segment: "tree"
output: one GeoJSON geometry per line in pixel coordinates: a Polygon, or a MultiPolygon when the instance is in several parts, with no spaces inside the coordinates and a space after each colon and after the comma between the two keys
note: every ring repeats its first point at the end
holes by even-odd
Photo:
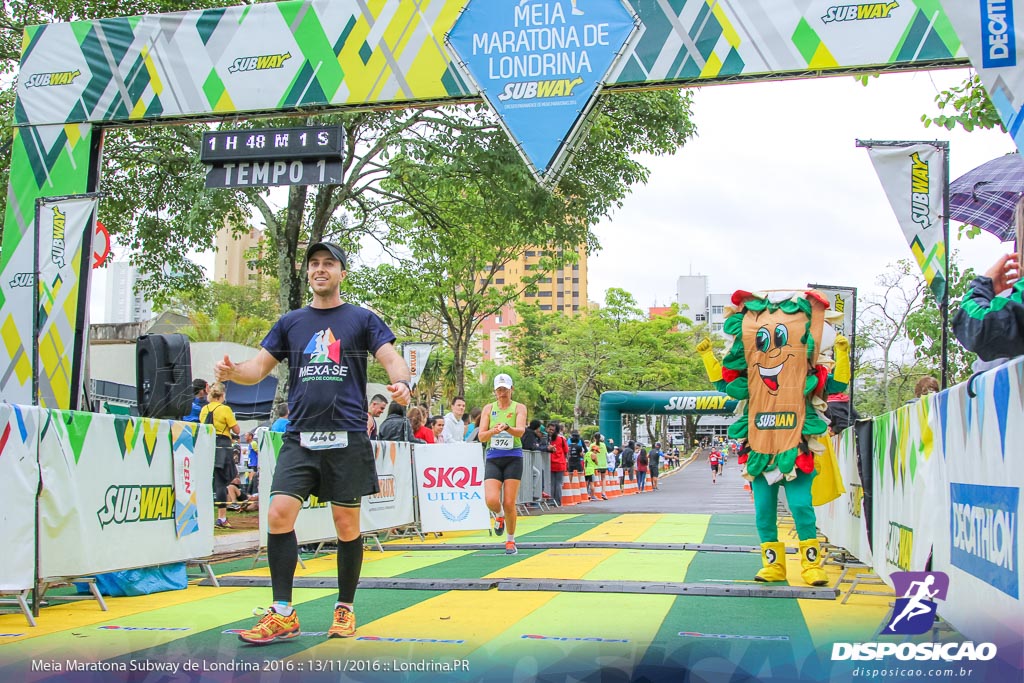
{"type": "Polygon", "coordinates": [[[457,393],[464,391],[468,352],[481,322],[532,289],[536,282],[551,271],[572,264],[580,247],[590,250],[598,247],[591,228],[615,206],[619,205],[633,183],[645,181],[649,171],[629,156],[637,151],[667,153],[684,143],[694,131],[689,120],[689,94],[674,92],[615,95],[604,103],[571,168],[552,191],[536,184],[492,113],[480,106],[447,112],[448,126],[419,126],[400,154],[389,161],[390,176],[381,183],[382,189],[403,200],[389,205],[384,216],[389,229],[382,241],[394,246],[393,261],[354,276],[355,291],[365,291],[389,318],[404,321],[421,320],[428,310],[439,316],[444,327],[440,340],[453,352],[457,393]],[[528,249],[543,249],[540,267],[525,274],[517,284],[503,283],[506,268],[528,249]]]}
{"type": "Polygon", "coordinates": [[[922,114],[922,120],[928,128],[932,123],[952,131],[957,125],[970,132],[977,128],[988,129],[998,127],[1005,132],[1001,118],[984,87],[978,74],[972,72],[962,84],[940,92],[934,99],[940,111],[945,111],[948,106],[955,112],[951,115],[942,114],[932,117],[927,114],[922,114]]]}
{"type": "Polygon", "coordinates": [[[193,342],[216,341],[228,341],[252,347],[258,346],[271,327],[271,323],[266,320],[241,316],[228,304],[221,304],[216,307],[216,314],[212,316],[199,310],[189,315],[192,325],[182,330],[193,342]]]}

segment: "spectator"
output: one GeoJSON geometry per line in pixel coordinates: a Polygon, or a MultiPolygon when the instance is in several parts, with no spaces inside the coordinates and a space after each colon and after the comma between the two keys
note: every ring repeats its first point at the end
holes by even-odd
{"type": "Polygon", "coordinates": [[[270,431],[283,433],[286,432],[289,422],[289,409],[286,402],[283,402],[277,406],[276,411],[277,417],[270,427],[270,431]]]}
{"type": "Polygon", "coordinates": [[[192,385],[194,396],[190,413],[182,418],[183,421],[197,423],[200,421],[199,415],[203,407],[207,404],[208,384],[205,380],[197,378],[193,380],[192,385]]]}
{"type": "Polygon", "coordinates": [[[940,386],[938,380],[931,376],[925,376],[916,383],[914,391],[916,400],[921,398],[921,397],[929,394],[936,393],[940,390],[940,386]]]}
{"type": "Polygon", "coordinates": [[[614,473],[617,470],[620,456],[621,454],[619,446],[614,446],[611,451],[608,455],[608,470],[614,473]]]}
{"type": "Polygon", "coordinates": [[[443,434],[445,425],[444,416],[438,415],[430,418],[430,424],[434,439],[434,443],[445,443],[443,434]]]}
{"type": "Polygon", "coordinates": [[[239,477],[235,477],[227,486],[227,498],[228,502],[227,509],[233,511],[252,511],[258,509],[258,492],[246,492],[243,488],[239,477]]]}
{"type": "Polygon", "coordinates": [[[632,440],[627,442],[619,460],[622,471],[622,475],[620,479],[620,486],[624,488],[627,477],[631,481],[635,481],[635,453],[634,448],[635,444],[632,440]]]}
{"type": "Polygon", "coordinates": [[[954,335],[966,349],[977,354],[982,361],[992,361],[1011,358],[1024,354],[1024,280],[1020,279],[1021,255],[1024,250],[1024,199],[1015,211],[1017,253],[1003,255],[982,275],[975,278],[964,296],[952,322],[954,335]]]}
{"type": "Polygon", "coordinates": [[[656,442],[650,452],[648,459],[648,474],[653,491],[658,491],[658,483],[659,471],[661,464],[661,459],[663,455],[660,442],[656,442]]]}
{"type": "Polygon", "coordinates": [[[452,400],[450,412],[444,416],[443,437],[443,443],[460,443],[464,441],[465,437],[465,425],[462,419],[465,413],[466,403],[462,396],[457,396],[452,400]]]}
{"type": "Polygon", "coordinates": [[[227,486],[238,474],[233,454],[233,436],[240,435],[240,428],[234,416],[232,409],[224,403],[226,399],[226,391],[223,383],[216,382],[209,386],[208,395],[209,401],[200,412],[199,421],[204,424],[213,424],[216,436],[215,459],[213,477],[214,499],[218,513],[215,526],[219,528],[232,528],[227,519],[227,486]]]}
{"type": "Polygon", "coordinates": [[[595,484],[594,489],[602,499],[607,500],[607,497],[603,489],[608,469],[608,463],[607,461],[608,451],[602,434],[598,433],[594,436],[594,441],[598,447],[598,455],[595,467],[595,484]]]}
{"type": "Polygon", "coordinates": [[[600,448],[595,440],[586,451],[586,455],[584,459],[584,473],[586,484],[586,488],[589,501],[597,501],[598,499],[594,494],[595,490],[594,483],[594,475],[597,470],[600,448]]]}
{"type": "Polygon", "coordinates": [[[378,440],[378,429],[376,419],[382,415],[388,404],[388,399],[384,396],[380,394],[375,394],[371,399],[369,404],[367,420],[367,432],[371,440],[378,440]]]}
{"type": "Polygon", "coordinates": [[[640,445],[638,444],[635,458],[638,490],[641,493],[645,492],[645,484],[648,471],[648,458],[647,451],[640,445]]]}
{"type": "Polygon", "coordinates": [[[405,407],[396,402],[392,402],[388,407],[387,416],[379,428],[378,435],[379,440],[411,442],[415,441],[409,421],[405,416],[405,407]]]}
{"type": "MultiPolygon", "coordinates": [[[[523,450],[527,450],[534,451],[541,450],[541,443],[542,437],[541,430],[542,424],[540,420],[534,419],[529,424],[522,438],[522,444],[523,450]]],[[[546,443],[545,448],[546,451],[546,443]]]]}
{"type": "Polygon", "coordinates": [[[578,432],[574,430],[567,441],[568,451],[567,470],[571,478],[572,473],[584,474],[585,470],[583,461],[586,448],[585,442],[580,436],[578,432]]]}
{"type": "Polygon", "coordinates": [[[549,427],[549,450],[551,454],[550,460],[552,496],[558,505],[562,506],[562,486],[567,466],[568,446],[565,439],[561,434],[561,425],[553,422],[549,427]]]}
{"type": "Polygon", "coordinates": [[[408,417],[413,433],[414,438],[419,439],[421,443],[435,443],[433,432],[427,424],[428,419],[427,414],[421,406],[413,406],[408,409],[408,417]]]}
{"type": "Polygon", "coordinates": [[[473,408],[469,415],[469,423],[465,437],[464,436],[466,442],[479,442],[478,436],[479,426],[482,412],[480,408],[473,408]]]}

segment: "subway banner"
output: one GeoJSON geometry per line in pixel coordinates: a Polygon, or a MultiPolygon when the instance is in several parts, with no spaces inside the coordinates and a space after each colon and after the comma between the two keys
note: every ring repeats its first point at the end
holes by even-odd
{"type": "Polygon", "coordinates": [[[868,145],[868,153],[913,255],[937,301],[943,301],[947,279],[945,268],[946,247],[943,223],[946,183],[944,150],[929,143],[877,143],[873,145],[868,145]]]}
{"type": "MultiPolygon", "coordinates": [[[[45,196],[74,194],[97,190],[100,152],[92,126],[112,122],[177,120],[187,117],[212,118],[261,113],[288,114],[320,107],[359,108],[474,102],[482,97],[523,119],[508,130],[530,138],[514,141],[538,169],[549,163],[548,174],[573,156],[561,136],[587,129],[584,115],[596,88],[627,90],[724,82],[966,65],[968,55],[936,0],[846,5],[829,1],[781,0],[662,3],[621,0],[502,0],[500,4],[494,0],[440,0],[428,3],[394,0],[365,3],[354,0],[293,0],[169,14],[34,26],[26,29],[17,87],[10,181],[0,263],[1,321],[4,345],[0,353],[0,399],[25,404],[32,403],[32,294],[24,279],[34,237],[36,199],[45,196]],[[445,45],[461,38],[453,29],[464,12],[471,37],[462,36],[457,58],[445,45]],[[626,16],[637,25],[622,43],[626,16]],[[550,138],[533,140],[537,131],[550,131],[550,138]]],[[[77,310],[66,311],[71,325],[67,358],[82,358],[81,334],[87,302],[80,296],[77,310]]],[[[74,395],[54,395],[54,408],[75,408],[74,395]]]]}
{"type": "Polygon", "coordinates": [[[855,430],[852,426],[832,438],[834,444],[841,477],[845,490],[839,497],[831,502],[816,508],[818,526],[832,544],[844,548],[864,564],[872,565],[872,556],[864,510],[864,491],[857,461],[857,453],[855,441],[855,430]]]}
{"type": "Polygon", "coordinates": [[[461,444],[438,444],[416,445],[414,456],[422,532],[435,532],[488,529],[490,521],[489,512],[484,499],[484,463],[480,443],[465,443],[461,444]]]}
{"type": "Polygon", "coordinates": [[[1024,467],[1020,445],[1024,436],[1024,407],[1020,401],[1024,387],[1024,359],[1018,359],[943,392],[929,396],[874,420],[874,570],[892,586],[891,572],[924,570],[931,557],[931,569],[949,576],[949,592],[938,604],[938,613],[966,637],[1015,648],[1018,656],[1024,624],[1021,571],[1021,488],[1024,483],[1024,467]]]}
{"type": "MultiPolygon", "coordinates": [[[[362,498],[360,512],[360,528],[363,533],[410,524],[415,521],[412,473],[412,444],[384,441],[372,442],[380,492],[362,498]]],[[[260,502],[259,513],[260,545],[265,548],[269,531],[268,512],[271,495],[273,477],[284,434],[264,429],[259,442],[260,479],[259,484],[260,502]]],[[[303,504],[295,525],[298,542],[303,544],[336,539],[337,535],[329,503],[311,495],[303,504]]]]}
{"type": "Polygon", "coordinates": [[[40,409],[4,403],[0,405],[0,496],[0,546],[4,549],[0,556],[0,591],[26,590],[33,588],[36,551],[35,535],[35,500],[39,482],[39,472],[36,452],[40,409]]]}
{"type": "Polygon", "coordinates": [[[44,411],[41,416],[39,444],[39,466],[43,487],[39,497],[39,575],[43,578],[75,576],[177,562],[208,556],[213,552],[213,505],[212,484],[214,437],[211,426],[150,419],[69,411],[44,411]],[[179,535],[176,520],[175,466],[171,447],[187,448],[183,439],[172,445],[172,430],[189,429],[193,435],[189,475],[195,486],[198,532],[179,535]]]}
{"type": "Polygon", "coordinates": [[[963,46],[999,114],[1005,128],[1013,137],[1019,151],[1024,152],[1024,63],[1024,45],[1016,30],[1017,19],[1024,19],[1024,0],[943,0],[943,5],[955,30],[961,39],[963,46]]]}
{"type": "Polygon", "coordinates": [[[37,326],[38,352],[36,369],[38,386],[38,404],[42,407],[58,408],[77,404],[84,374],[84,358],[74,350],[83,348],[80,337],[88,328],[87,315],[81,321],[76,317],[89,309],[78,306],[80,301],[88,301],[88,286],[91,267],[91,241],[98,202],[96,195],[40,200],[37,207],[37,239],[35,264],[38,274],[38,317],[37,326]]]}

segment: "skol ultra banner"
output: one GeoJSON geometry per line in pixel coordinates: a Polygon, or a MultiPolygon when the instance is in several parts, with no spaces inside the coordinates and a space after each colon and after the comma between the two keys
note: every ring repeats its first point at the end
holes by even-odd
{"type": "Polygon", "coordinates": [[[931,144],[869,145],[868,152],[883,188],[896,215],[898,223],[923,274],[937,301],[943,301],[947,278],[945,270],[946,245],[943,233],[944,195],[947,180],[944,176],[944,151],[931,144]]]}
{"type": "Polygon", "coordinates": [[[39,481],[39,472],[36,454],[40,411],[33,407],[27,407],[0,403],[0,502],[0,547],[4,548],[0,556],[0,591],[26,590],[33,587],[36,550],[35,527],[35,499],[39,481]]]}
{"type": "Polygon", "coordinates": [[[214,438],[211,428],[168,421],[69,411],[45,411],[42,415],[39,448],[40,474],[44,485],[39,497],[40,577],[74,576],[183,561],[208,556],[213,552],[213,498],[212,489],[214,438]],[[194,430],[194,447],[190,475],[194,477],[199,531],[180,536],[176,516],[175,468],[172,455],[172,427],[194,430]]]}
{"type": "Polygon", "coordinates": [[[486,529],[489,525],[489,514],[484,498],[484,464],[480,444],[430,444],[416,446],[414,458],[416,471],[421,524],[423,532],[436,532],[486,529]]]}
{"type": "Polygon", "coordinates": [[[98,197],[77,197],[40,201],[37,208],[38,307],[37,312],[38,357],[36,366],[38,403],[43,407],[62,407],[77,404],[84,374],[82,332],[88,329],[87,308],[79,307],[79,300],[87,301],[88,293],[92,234],[98,197]]]}
{"type": "Polygon", "coordinates": [[[942,0],[942,4],[989,96],[999,113],[1005,128],[1013,137],[1019,151],[1024,152],[1024,53],[1021,36],[1017,35],[1016,25],[1024,18],[1024,0],[942,0]]]}

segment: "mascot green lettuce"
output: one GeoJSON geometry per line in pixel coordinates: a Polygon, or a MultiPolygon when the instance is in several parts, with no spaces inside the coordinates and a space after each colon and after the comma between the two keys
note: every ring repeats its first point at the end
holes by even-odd
{"type": "Polygon", "coordinates": [[[816,474],[815,456],[831,455],[824,395],[845,389],[850,377],[847,341],[826,322],[827,300],[815,290],[796,291],[735,292],[727,309],[723,332],[734,339],[721,365],[714,357],[707,339],[698,346],[710,379],[729,396],[743,401],[741,416],[728,430],[729,437],[744,442],[737,462],[744,466],[743,475],[751,483],[754,496],[756,525],[761,542],[763,566],[754,579],[770,582],[786,580],[785,547],[778,539],[777,510],[779,486],[785,486],[787,500],[800,542],[801,576],[805,583],[817,586],[829,583],[821,564],[811,486],[816,474]],[[835,360],[827,354],[834,345],[835,360]]]}

